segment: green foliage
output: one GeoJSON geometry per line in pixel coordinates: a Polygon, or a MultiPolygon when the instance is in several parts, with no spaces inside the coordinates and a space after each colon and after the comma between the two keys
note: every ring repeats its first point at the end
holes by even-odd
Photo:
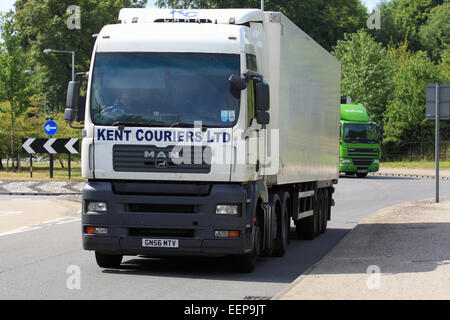
{"type": "Polygon", "coordinates": [[[344,40],[340,40],[333,50],[333,54],[342,64],[341,96],[351,96],[352,102],[363,104],[367,109],[370,119],[381,124],[385,108],[390,98],[392,87],[392,67],[391,63],[387,57],[387,51],[381,44],[374,41],[373,37],[368,34],[365,30],[361,30],[357,33],[351,34],[347,34],[344,40]]]}
{"type": "MultiPolygon", "coordinates": [[[[335,0],[331,1],[327,0],[298,0],[294,1],[290,0],[265,0],[265,10],[270,11],[279,11],[286,15],[303,30],[326,49],[329,50],[336,44],[339,39],[343,39],[345,33],[352,33],[366,26],[366,21],[368,17],[365,7],[361,4],[360,0],[335,0]]],[[[161,7],[182,8],[260,8],[261,0],[158,0],[157,5],[161,7]]]]}
{"type": "Polygon", "coordinates": [[[434,7],[438,6],[443,4],[445,0],[391,0],[382,2],[379,6],[381,14],[381,30],[374,30],[373,33],[376,40],[381,42],[386,46],[389,44],[398,44],[407,40],[409,50],[416,51],[422,49],[423,47],[421,43],[419,33],[421,28],[427,21],[434,7]]]}
{"type": "MultiPolygon", "coordinates": [[[[25,68],[26,62],[26,55],[19,46],[20,39],[13,25],[13,19],[10,14],[0,17],[1,38],[0,47],[0,99],[7,102],[2,104],[1,111],[3,121],[8,117],[10,130],[9,141],[1,141],[10,147],[6,151],[3,145],[1,152],[6,152],[15,154],[16,143],[15,121],[16,116],[28,105],[28,100],[31,93],[25,68]]],[[[4,139],[4,133],[2,129],[1,137],[4,139]]]]}
{"type": "Polygon", "coordinates": [[[441,75],[444,83],[450,83],[450,44],[447,44],[446,48],[441,52],[441,61],[439,66],[441,71],[441,75]]]}
{"type": "Polygon", "coordinates": [[[387,106],[385,114],[386,123],[385,128],[385,140],[386,144],[400,144],[418,141],[423,144],[434,140],[433,130],[434,126],[434,122],[425,120],[426,101],[425,90],[427,83],[435,83],[441,80],[439,69],[431,60],[425,52],[420,51],[415,53],[408,51],[405,45],[398,47],[393,47],[389,49],[389,58],[393,61],[395,72],[393,78],[394,88],[391,101],[387,106]]]}
{"type": "Polygon", "coordinates": [[[448,49],[450,42],[450,3],[446,3],[433,9],[426,23],[420,29],[420,39],[423,46],[428,52],[432,58],[438,61],[446,48],[448,49]]]}

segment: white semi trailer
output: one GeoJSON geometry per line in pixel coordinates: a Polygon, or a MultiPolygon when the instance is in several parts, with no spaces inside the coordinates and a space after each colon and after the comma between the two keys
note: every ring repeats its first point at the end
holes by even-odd
{"type": "MultiPolygon", "coordinates": [[[[193,255],[214,256],[232,256],[241,271],[251,272],[259,255],[282,256],[288,246],[291,221],[295,223],[298,238],[312,239],[324,232],[331,215],[333,184],[337,183],[339,169],[340,63],[285,16],[276,12],[266,12],[256,9],[198,10],[122,9],[119,18],[121,23],[104,27],[99,34],[94,47],[88,81],[82,148],[82,175],[89,180],[83,190],[82,235],[84,250],[94,250],[99,267],[118,267],[124,255],[167,256],[193,255]]],[[[78,108],[79,84],[71,81],[68,90],[66,120],[73,121],[78,108]]]]}

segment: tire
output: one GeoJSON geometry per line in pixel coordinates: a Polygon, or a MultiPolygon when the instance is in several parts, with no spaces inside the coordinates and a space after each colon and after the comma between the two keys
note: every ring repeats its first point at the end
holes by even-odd
{"type": "Polygon", "coordinates": [[[123,257],[123,255],[116,255],[106,254],[96,251],[95,252],[96,261],[99,267],[104,268],[118,268],[120,265],[122,261],[123,257]]]}
{"type": "Polygon", "coordinates": [[[323,219],[321,233],[325,233],[327,226],[328,219],[330,207],[329,194],[328,189],[324,189],[323,192],[323,219]]]}
{"type": "Polygon", "coordinates": [[[289,205],[290,197],[288,192],[283,192],[281,195],[281,208],[280,215],[277,219],[277,236],[275,240],[275,244],[273,254],[271,254],[275,257],[282,257],[286,252],[289,241],[290,218],[289,211],[289,205]]]}
{"type": "Polygon", "coordinates": [[[318,188],[317,192],[317,196],[315,199],[314,214],[315,232],[315,237],[316,237],[320,236],[322,228],[323,222],[323,190],[318,188]]]}
{"type": "Polygon", "coordinates": [[[260,229],[257,222],[254,227],[255,229],[253,245],[253,250],[249,254],[234,256],[233,258],[233,262],[237,272],[244,273],[252,273],[256,265],[257,259],[260,253],[261,240],[261,236],[260,229]]]}
{"type": "Polygon", "coordinates": [[[357,177],[360,178],[364,178],[368,175],[367,171],[366,173],[356,173],[357,177]]]}
{"type": "MultiPolygon", "coordinates": [[[[272,208],[272,214],[271,221],[272,223],[270,229],[270,237],[266,238],[268,243],[270,241],[270,247],[266,246],[265,250],[264,255],[269,256],[274,256],[274,251],[276,247],[278,230],[278,221],[280,220],[281,202],[279,195],[276,193],[271,193],[269,197],[270,204],[272,208]]],[[[269,228],[265,228],[266,230],[269,228]]],[[[268,235],[263,235],[266,236],[268,235]]]]}

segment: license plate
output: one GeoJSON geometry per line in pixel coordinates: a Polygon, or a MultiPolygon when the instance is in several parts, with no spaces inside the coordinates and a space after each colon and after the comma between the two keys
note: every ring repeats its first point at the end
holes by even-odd
{"type": "Polygon", "coordinates": [[[369,171],[366,169],[358,169],[357,172],[360,173],[366,173],[369,171]]]}
{"type": "Polygon", "coordinates": [[[142,245],[143,247],[160,248],[179,248],[179,240],[175,239],[142,239],[142,245]]]}

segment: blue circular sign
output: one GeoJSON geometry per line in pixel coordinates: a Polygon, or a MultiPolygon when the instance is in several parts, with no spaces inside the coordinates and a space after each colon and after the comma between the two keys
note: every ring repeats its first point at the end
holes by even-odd
{"type": "Polygon", "coordinates": [[[44,130],[47,135],[53,136],[57,132],[58,128],[57,123],[51,120],[49,121],[47,121],[44,126],[44,130]]]}

